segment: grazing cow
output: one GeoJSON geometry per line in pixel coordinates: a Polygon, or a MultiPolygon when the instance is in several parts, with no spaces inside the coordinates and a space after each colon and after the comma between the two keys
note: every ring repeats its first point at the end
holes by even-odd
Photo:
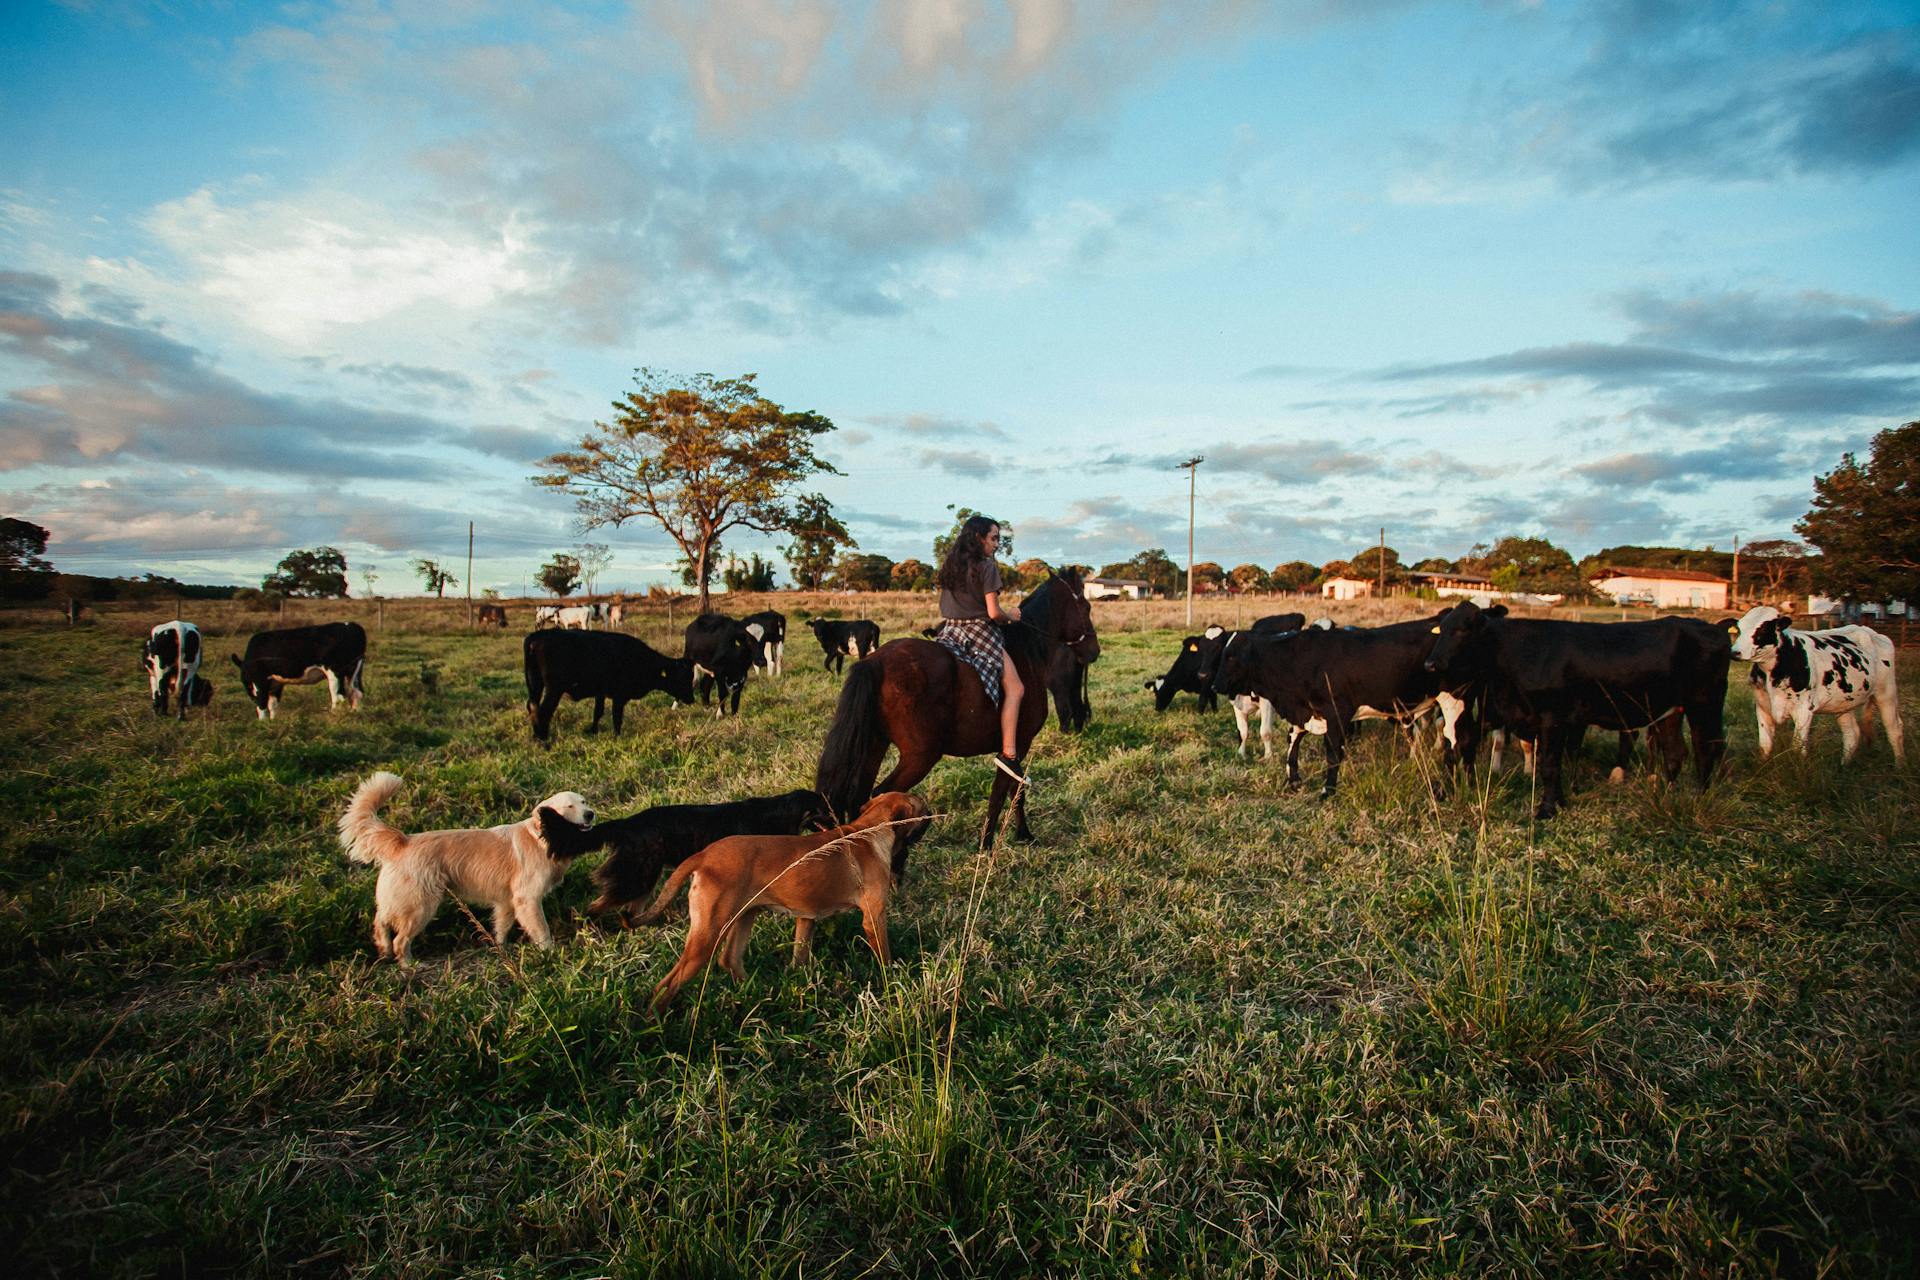
{"type": "Polygon", "coordinates": [[[1198,696],[1198,709],[1204,713],[1217,708],[1217,696],[1210,680],[1203,683],[1199,678],[1203,643],[1225,632],[1221,628],[1211,627],[1203,635],[1191,635],[1183,638],[1179,654],[1163,676],[1147,680],[1143,687],[1154,692],[1156,712],[1167,711],[1177,693],[1190,692],[1198,696]]]}
{"type": "Polygon", "coordinates": [[[605,606],[605,618],[610,626],[621,626],[624,622],[628,607],[625,599],[620,599],[605,606]]]}
{"type": "Polygon", "coordinates": [[[1257,634],[1270,635],[1289,633],[1305,629],[1306,619],[1303,613],[1295,612],[1267,616],[1256,620],[1248,629],[1257,634]]]}
{"type": "Polygon", "coordinates": [[[878,650],[880,642],[880,631],[877,623],[869,620],[837,621],[810,619],[808,624],[821,644],[825,655],[824,668],[844,674],[845,657],[851,656],[860,661],[878,650]]]}
{"type": "Polygon", "coordinates": [[[1887,738],[1897,761],[1904,761],[1903,731],[1897,700],[1894,642],[1869,627],[1856,625],[1804,633],[1793,629],[1789,618],[1770,607],[1760,605],[1726,627],[1733,640],[1732,657],[1752,662],[1749,677],[1753,690],[1761,757],[1770,755],[1776,724],[1791,720],[1798,750],[1807,753],[1814,715],[1835,714],[1841,730],[1843,762],[1850,761],[1863,738],[1870,738],[1876,709],[1886,728],[1887,738]]]}
{"type": "Polygon", "coordinates": [[[786,619],[784,614],[770,609],[746,617],[743,621],[750,631],[757,627],[764,659],[760,664],[775,678],[783,673],[786,619]]]}
{"type": "Polygon", "coordinates": [[[702,705],[708,705],[716,680],[720,688],[716,716],[730,713],[737,715],[742,692],[752,670],[766,663],[758,630],[720,613],[710,612],[697,616],[685,629],[685,657],[692,662],[698,680],[697,689],[702,705]]]}
{"type": "Polygon", "coordinates": [[[362,680],[367,638],[361,625],[349,621],[258,632],[250,638],[243,657],[229,655],[261,719],[272,719],[285,686],[327,682],[332,710],[345,701],[351,710],[357,710],[363,697],[362,680]]]}
{"type": "Polygon", "coordinates": [[[155,626],[143,644],[142,664],[149,677],[153,709],[156,715],[167,715],[169,707],[169,694],[173,695],[177,703],[178,718],[184,720],[189,702],[204,706],[205,701],[197,697],[198,671],[203,651],[202,638],[194,623],[176,620],[155,626]]]}
{"type": "Polygon", "coordinates": [[[684,705],[693,702],[693,665],[684,658],[666,658],[639,639],[617,632],[575,633],[552,629],[529,633],[524,642],[524,659],[528,698],[527,707],[536,741],[547,742],[552,718],[563,697],[579,700],[594,698],[594,713],[588,732],[597,732],[606,701],[613,702],[613,734],[619,736],[626,703],[659,689],[684,705]]]}
{"type": "Polygon", "coordinates": [[[1550,818],[1561,805],[1561,763],[1567,748],[1588,725],[1618,732],[1647,729],[1671,781],[1682,767],[1681,715],[1691,734],[1697,784],[1705,790],[1725,749],[1723,712],[1731,646],[1723,628],[1693,619],[1667,618],[1646,622],[1588,623],[1496,617],[1468,602],[1454,606],[1436,624],[1426,668],[1480,694],[1488,721],[1536,744],[1536,775],[1541,795],[1535,817],[1550,818]]]}
{"type": "Polygon", "coordinates": [[[1296,758],[1303,731],[1323,735],[1327,762],[1321,797],[1334,795],[1347,738],[1356,719],[1388,718],[1405,725],[1436,706],[1443,708],[1447,768],[1458,757],[1460,724],[1466,717],[1467,701],[1448,690],[1423,665],[1432,642],[1433,618],[1375,628],[1333,630],[1315,626],[1283,635],[1226,632],[1216,650],[1202,644],[1200,677],[1226,696],[1253,695],[1263,699],[1293,726],[1287,758],[1289,784],[1301,781],[1296,758]]]}
{"type": "Polygon", "coordinates": [[[612,852],[591,875],[600,892],[587,911],[595,916],[618,910],[624,923],[631,925],[634,910],[648,898],[660,875],[717,840],[736,835],[795,835],[833,825],[833,816],[822,797],[812,790],[797,790],[776,796],[710,804],[660,805],[583,830],[546,810],[542,814],[543,829],[550,848],[569,858],[605,848],[612,852]]]}
{"type": "Polygon", "coordinates": [[[547,605],[537,607],[535,618],[536,629],[555,626],[565,629],[591,630],[591,624],[605,619],[604,605],[595,603],[569,606],[547,605]]]}
{"type": "Polygon", "coordinates": [[[504,606],[492,604],[482,604],[477,607],[477,621],[480,626],[493,625],[504,630],[507,625],[507,612],[504,606]]]}

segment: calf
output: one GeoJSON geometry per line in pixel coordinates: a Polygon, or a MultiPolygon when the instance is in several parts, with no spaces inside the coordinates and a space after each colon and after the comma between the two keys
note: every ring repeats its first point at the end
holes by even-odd
{"type": "Polygon", "coordinates": [[[250,638],[243,657],[229,655],[261,719],[273,719],[283,690],[286,686],[327,682],[332,710],[345,701],[351,710],[357,710],[363,697],[362,680],[367,638],[361,625],[349,621],[260,632],[250,638]]]}
{"type": "Polygon", "coordinates": [[[1663,758],[1669,780],[1676,778],[1682,764],[1681,715],[1690,730],[1698,785],[1705,790],[1725,749],[1723,713],[1731,646],[1722,628],[1692,619],[1666,618],[1647,622],[1587,623],[1491,616],[1469,602],[1457,605],[1436,622],[1426,668],[1479,691],[1488,721],[1536,744],[1536,773],[1541,794],[1535,817],[1550,818],[1561,806],[1561,764],[1568,744],[1589,726],[1623,732],[1645,728],[1663,758]]]}
{"type": "Polygon", "coordinates": [[[595,916],[618,910],[624,923],[631,925],[633,909],[647,900],[660,876],[716,840],[735,835],[795,835],[833,825],[832,812],[816,791],[796,790],[782,795],[712,804],[662,805],[584,829],[542,810],[543,832],[555,855],[570,858],[605,848],[612,853],[591,875],[600,893],[587,910],[595,916]]]}
{"type": "Polygon", "coordinates": [[[177,620],[155,626],[143,644],[142,664],[149,677],[153,709],[156,715],[167,715],[170,695],[177,701],[178,717],[183,722],[189,702],[205,705],[196,695],[197,675],[203,651],[201,635],[194,623],[177,620]]]}
{"type": "Polygon", "coordinates": [[[702,705],[709,705],[709,697],[717,680],[720,687],[716,715],[728,714],[731,699],[731,713],[737,715],[742,692],[752,670],[765,662],[758,631],[722,613],[699,614],[685,629],[685,657],[692,662],[698,680],[697,689],[702,705]]]}
{"type": "Polygon", "coordinates": [[[1219,628],[1210,626],[1202,635],[1191,635],[1183,638],[1179,654],[1163,676],[1147,680],[1143,687],[1154,692],[1156,712],[1164,712],[1179,693],[1188,692],[1198,695],[1198,710],[1206,713],[1217,708],[1217,695],[1210,680],[1200,680],[1202,643],[1225,633],[1219,628]]]}
{"type": "Polygon", "coordinates": [[[1732,656],[1753,663],[1748,676],[1753,690],[1761,757],[1771,753],[1776,724],[1790,719],[1799,751],[1806,754],[1815,714],[1836,715],[1842,735],[1843,762],[1851,760],[1863,738],[1870,738],[1876,709],[1885,725],[1888,740],[1897,761],[1904,761],[1903,730],[1897,701],[1894,641],[1868,627],[1857,625],[1804,633],[1792,629],[1791,619],[1770,607],[1760,605],[1726,628],[1733,638],[1732,656]]]}
{"type": "Polygon", "coordinates": [[[693,702],[693,665],[683,658],[667,658],[636,638],[617,632],[574,632],[552,629],[529,633],[524,642],[524,659],[528,698],[527,707],[536,741],[547,742],[552,718],[562,698],[594,698],[594,713],[588,732],[597,732],[606,701],[613,703],[613,734],[619,735],[626,703],[659,689],[684,705],[693,702]]]}
{"type": "Polygon", "coordinates": [[[477,623],[482,626],[492,625],[504,630],[507,625],[507,613],[504,606],[491,604],[482,604],[477,607],[477,623]]]}
{"type": "Polygon", "coordinates": [[[809,619],[808,624],[821,644],[825,655],[824,668],[844,674],[845,657],[851,656],[860,661],[877,650],[880,642],[880,631],[877,623],[868,620],[836,621],[809,619]]]}
{"type": "Polygon", "coordinates": [[[783,673],[786,618],[782,613],[770,609],[747,616],[742,622],[751,631],[758,627],[758,635],[763,651],[763,661],[758,664],[768,670],[770,676],[777,677],[783,673]]]}
{"type": "Polygon", "coordinates": [[[1373,628],[1334,630],[1311,627],[1296,633],[1264,636],[1246,632],[1227,632],[1213,654],[1203,644],[1200,678],[1211,680],[1216,691],[1229,696],[1252,695],[1262,698],[1294,727],[1288,753],[1289,784],[1300,782],[1297,755],[1302,731],[1323,735],[1327,762],[1321,797],[1334,795],[1348,734],[1355,719],[1386,718],[1405,724],[1438,704],[1446,708],[1447,764],[1456,759],[1456,727],[1466,709],[1465,700],[1449,693],[1423,665],[1432,641],[1432,619],[1373,628]]]}

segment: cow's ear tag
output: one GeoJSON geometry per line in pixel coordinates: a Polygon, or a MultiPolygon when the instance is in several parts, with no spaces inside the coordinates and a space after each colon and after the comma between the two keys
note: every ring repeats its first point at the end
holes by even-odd
{"type": "Polygon", "coordinates": [[[1440,627],[1437,625],[1431,628],[1430,634],[1439,635],[1441,631],[1440,627]]]}
{"type": "Polygon", "coordinates": [[[1197,644],[1195,645],[1189,645],[1189,652],[1197,652],[1197,644]]]}
{"type": "Polygon", "coordinates": [[[1727,633],[1731,636],[1737,637],[1739,630],[1738,626],[1729,626],[1727,629],[1727,633]]]}

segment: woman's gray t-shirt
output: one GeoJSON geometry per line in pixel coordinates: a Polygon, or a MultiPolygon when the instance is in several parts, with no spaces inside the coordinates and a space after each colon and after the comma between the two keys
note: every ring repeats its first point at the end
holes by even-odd
{"type": "Polygon", "coordinates": [[[984,595],[1002,590],[1002,578],[996,562],[987,558],[977,565],[968,588],[957,592],[951,588],[943,587],[940,596],[940,613],[942,618],[957,620],[989,618],[985,603],[984,595]]]}

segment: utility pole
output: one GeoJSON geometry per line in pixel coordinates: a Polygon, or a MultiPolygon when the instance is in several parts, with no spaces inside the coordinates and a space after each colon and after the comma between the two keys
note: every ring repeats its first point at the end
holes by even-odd
{"type": "Polygon", "coordinates": [[[1739,599],[1739,571],[1740,537],[1736,531],[1733,536],[1733,554],[1731,582],[1729,604],[1731,608],[1739,599]]]}
{"type": "Polygon", "coordinates": [[[1385,563],[1384,556],[1385,552],[1384,527],[1380,528],[1379,553],[1377,569],[1378,577],[1377,598],[1385,599],[1385,563]]]}
{"type": "Polygon", "coordinates": [[[1187,627],[1191,629],[1193,622],[1193,576],[1194,554],[1195,478],[1197,474],[1197,467],[1205,458],[1201,455],[1197,455],[1178,465],[1178,469],[1189,470],[1190,490],[1189,537],[1187,583],[1187,600],[1186,619],[1187,627]]]}
{"type": "Polygon", "coordinates": [[[472,594],[473,588],[472,571],[474,536],[474,523],[469,521],[469,544],[467,562],[466,588],[467,604],[467,626],[471,629],[473,625],[473,615],[472,594]]]}

